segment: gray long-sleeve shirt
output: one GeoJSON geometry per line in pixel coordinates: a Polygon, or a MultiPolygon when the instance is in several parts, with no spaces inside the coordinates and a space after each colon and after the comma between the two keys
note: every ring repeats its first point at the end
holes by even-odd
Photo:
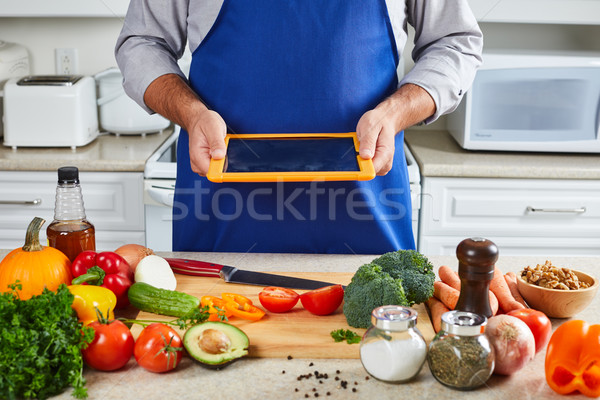
{"type": "MultiPolygon", "coordinates": [[[[430,94],[436,105],[436,113],[424,122],[430,123],[441,115],[453,111],[472,82],[477,68],[480,64],[483,44],[482,34],[466,0],[385,0],[399,54],[402,54],[407,40],[407,23],[415,28],[415,44],[412,55],[416,65],[401,78],[399,86],[408,83],[419,85],[430,94]]],[[[218,16],[223,0],[131,0],[122,31],[118,39],[115,52],[118,65],[124,75],[124,86],[127,94],[149,112],[153,112],[143,102],[144,93],[153,80],[163,75],[173,73],[185,77],[177,62],[184,52],[187,43],[192,53],[202,42],[218,16]]]]}

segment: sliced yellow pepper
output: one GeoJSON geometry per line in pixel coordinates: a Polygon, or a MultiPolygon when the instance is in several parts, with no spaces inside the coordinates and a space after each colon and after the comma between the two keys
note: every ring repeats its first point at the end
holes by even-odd
{"type": "Polygon", "coordinates": [[[85,325],[87,325],[98,319],[96,308],[101,312],[103,317],[110,320],[114,319],[114,311],[117,301],[116,295],[111,290],[104,287],[92,285],[71,285],[67,287],[74,297],[72,307],[76,312],[80,321],[85,325]]]}

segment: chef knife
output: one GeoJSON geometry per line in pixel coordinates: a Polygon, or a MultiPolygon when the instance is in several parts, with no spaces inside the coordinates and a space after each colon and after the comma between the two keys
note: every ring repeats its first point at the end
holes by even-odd
{"type": "Polygon", "coordinates": [[[275,286],[296,289],[305,289],[309,290],[321,288],[327,286],[336,285],[333,283],[285,276],[260,272],[241,270],[231,266],[224,265],[194,260],[175,258],[166,258],[173,272],[186,275],[210,277],[222,277],[226,283],[234,283],[265,286],[275,286]]]}

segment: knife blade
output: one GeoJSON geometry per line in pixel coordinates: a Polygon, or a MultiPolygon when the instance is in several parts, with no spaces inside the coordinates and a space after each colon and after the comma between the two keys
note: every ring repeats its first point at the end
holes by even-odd
{"type": "Polygon", "coordinates": [[[263,286],[275,286],[287,288],[312,290],[328,286],[335,285],[335,283],[326,282],[267,273],[243,270],[230,266],[194,260],[177,258],[166,258],[173,272],[186,275],[210,277],[219,277],[228,283],[233,283],[263,286]]]}

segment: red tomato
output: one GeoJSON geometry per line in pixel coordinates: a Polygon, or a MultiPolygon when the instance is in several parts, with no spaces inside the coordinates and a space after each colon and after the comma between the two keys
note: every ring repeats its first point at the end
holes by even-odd
{"type": "Polygon", "coordinates": [[[342,285],[332,285],[307,292],[301,295],[300,298],[302,305],[310,312],[317,315],[327,315],[332,313],[339,307],[343,300],[344,292],[342,285]]]}
{"type": "Polygon", "coordinates": [[[520,309],[511,311],[506,314],[516,317],[525,322],[532,332],[535,340],[536,349],[536,353],[545,348],[549,341],[552,333],[552,327],[551,322],[547,316],[543,312],[533,309],[528,308],[526,309],[520,309]]]}
{"type": "Polygon", "coordinates": [[[139,365],[145,369],[152,372],[165,372],[174,369],[181,361],[183,349],[181,339],[175,330],[165,324],[157,323],[153,323],[145,328],[140,334],[135,344],[134,351],[135,358],[139,365]]]}
{"type": "Polygon", "coordinates": [[[292,309],[297,303],[300,297],[294,290],[280,287],[265,287],[259,294],[260,303],[269,311],[276,313],[286,312],[292,309]]]}
{"type": "Polygon", "coordinates": [[[128,327],[123,322],[116,320],[104,322],[98,321],[92,322],[89,326],[95,330],[95,339],[84,349],[82,349],[82,356],[87,365],[95,369],[103,371],[110,371],[118,369],[124,366],[132,356],[134,347],[134,339],[128,327]]]}

